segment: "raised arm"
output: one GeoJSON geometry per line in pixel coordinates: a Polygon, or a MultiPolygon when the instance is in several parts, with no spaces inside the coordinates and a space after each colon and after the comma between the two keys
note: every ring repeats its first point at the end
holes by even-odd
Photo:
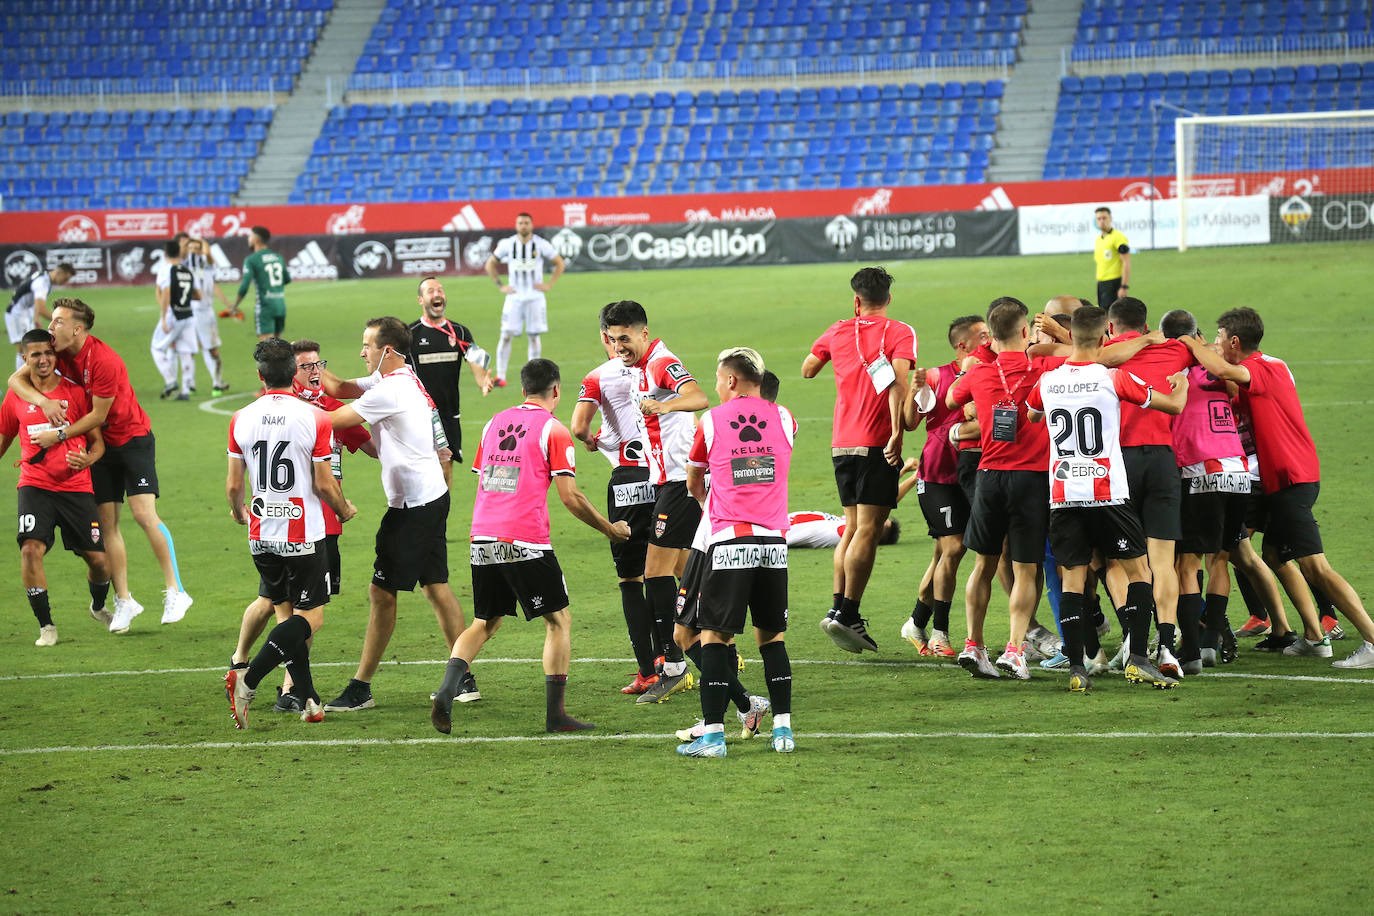
{"type": "Polygon", "coordinates": [[[1250,373],[1247,367],[1230,363],[1214,351],[1201,339],[1194,337],[1181,337],[1180,340],[1188,347],[1199,364],[1216,378],[1243,386],[1249,385],[1250,373]]]}

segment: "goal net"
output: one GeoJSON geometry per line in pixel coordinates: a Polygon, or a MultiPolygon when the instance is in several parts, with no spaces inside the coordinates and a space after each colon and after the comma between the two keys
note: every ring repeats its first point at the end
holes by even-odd
{"type": "Polygon", "coordinates": [[[1271,198],[1272,242],[1374,239],[1374,110],[1182,117],[1175,120],[1176,196],[1179,209],[1179,250],[1187,250],[1190,209],[1200,198],[1268,194],[1271,198]]]}

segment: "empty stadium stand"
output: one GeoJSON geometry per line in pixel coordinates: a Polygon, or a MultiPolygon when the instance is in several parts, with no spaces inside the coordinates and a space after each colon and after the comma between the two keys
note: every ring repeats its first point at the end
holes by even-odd
{"type": "Polygon", "coordinates": [[[1195,39],[1218,40],[1217,52],[1226,53],[1228,41],[1238,48],[1246,39],[1345,36],[1361,39],[1367,46],[1370,27],[1370,4],[1356,0],[1172,0],[1165,3],[1125,3],[1120,0],[1085,0],[1075,42],[1079,47],[1092,46],[1123,56],[1150,52],[1151,43],[1159,44],[1157,53],[1167,53],[1169,41],[1195,39]]]}

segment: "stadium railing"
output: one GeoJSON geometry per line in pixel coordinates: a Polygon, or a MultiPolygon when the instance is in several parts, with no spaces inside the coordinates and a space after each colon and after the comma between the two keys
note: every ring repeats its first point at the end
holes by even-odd
{"type": "Polygon", "coordinates": [[[1217,58],[1234,59],[1240,64],[1261,65],[1267,62],[1275,66],[1290,60],[1293,55],[1307,55],[1347,61],[1365,59],[1374,48],[1374,33],[1357,33],[1192,39],[1165,39],[1090,44],[1079,42],[1061,49],[1061,76],[1113,71],[1125,66],[1132,70],[1172,69],[1183,65],[1183,61],[1193,61],[1193,67],[1206,68],[1221,66],[1217,58]],[[1160,58],[1172,59],[1168,67],[1161,65],[1160,58]],[[1105,69],[1093,65],[1107,65],[1105,69]]]}
{"type": "Polygon", "coordinates": [[[0,80],[0,111],[20,110],[105,110],[123,108],[174,108],[231,107],[243,105],[276,107],[278,96],[285,97],[291,92],[294,78],[286,75],[267,76],[152,78],[21,80],[0,80]]]}

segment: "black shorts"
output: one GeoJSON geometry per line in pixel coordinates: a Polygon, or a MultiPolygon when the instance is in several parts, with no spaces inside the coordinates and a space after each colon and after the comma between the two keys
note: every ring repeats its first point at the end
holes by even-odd
{"type": "Polygon", "coordinates": [[[970,507],[963,490],[958,484],[944,484],[921,481],[918,485],[918,499],[922,513],[927,523],[929,535],[933,538],[964,534],[968,521],[970,507]]]}
{"type": "Polygon", "coordinates": [[[1097,281],[1096,288],[1098,306],[1103,309],[1109,309],[1119,296],[1122,283],[1121,277],[1113,279],[1097,281]]]}
{"type": "Polygon", "coordinates": [[[1182,479],[1180,483],[1182,535],[1177,546],[1178,552],[1207,555],[1223,550],[1230,551],[1247,535],[1244,525],[1244,517],[1250,493],[1216,492],[1190,493],[1191,479],[1182,479]]]}
{"type": "Polygon", "coordinates": [[[684,549],[690,547],[702,514],[701,506],[688,491],[685,481],[670,481],[659,486],[652,514],[653,526],[649,543],[655,546],[670,549],[684,549]]]}
{"type": "Polygon", "coordinates": [[[675,622],[691,629],[699,629],[698,619],[700,592],[709,564],[708,554],[693,547],[689,552],[679,590],[675,610],[675,622]]]}
{"type": "Polygon", "coordinates": [[[1276,547],[1280,560],[1287,561],[1324,553],[1319,527],[1312,510],[1319,494],[1320,482],[1294,484],[1265,496],[1264,501],[1268,516],[1264,542],[1265,549],[1276,547]]]}
{"type": "Polygon", "coordinates": [[[459,417],[455,414],[451,415],[440,409],[439,413],[441,426],[444,430],[449,447],[453,454],[453,460],[459,463],[463,462],[462,453],[462,431],[459,417]]]}
{"type": "Polygon", "coordinates": [[[1182,537],[1179,477],[1179,472],[1173,449],[1168,446],[1148,445],[1125,447],[1122,451],[1128,481],[1130,497],[1128,503],[1137,513],[1147,538],[1176,541],[1182,537]]]}
{"type": "Polygon", "coordinates": [[[438,498],[422,506],[387,509],[376,534],[373,584],[389,592],[412,591],[417,583],[423,586],[448,582],[446,526],[450,502],[449,493],[444,493],[438,498]]]}
{"type": "Polygon", "coordinates": [[[611,522],[626,521],[631,529],[630,539],[622,543],[611,543],[610,548],[618,577],[624,579],[638,578],[644,575],[646,550],[653,527],[658,488],[649,481],[650,473],[649,468],[629,467],[617,467],[612,470],[607,489],[607,517],[611,522]]]}
{"type": "Polygon", "coordinates": [[[841,506],[867,505],[896,508],[900,469],[889,464],[884,456],[882,446],[842,449],[832,449],[832,462],[841,506]]]}
{"type": "Polygon", "coordinates": [[[708,546],[706,568],[701,587],[696,629],[735,634],[744,633],[746,618],[752,618],[753,626],[762,631],[776,633],[786,631],[788,604],[787,544],[784,537],[747,536],[724,541],[708,546]]]}
{"type": "Polygon", "coordinates": [[[1146,541],[1140,521],[1134,512],[1126,504],[1088,507],[1053,507],[1049,514],[1049,544],[1056,562],[1062,567],[1089,566],[1095,549],[1100,550],[1106,559],[1130,559],[1142,556],[1146,553],[1146,541]]]}
{"type": "Polygon", "coordinates": [[[49,551],[55,542],[55,530],[61,529],[64,548],[74,552],[105,552],[95,500],[92,493],[52,491],[33,486],[21,486],[17,490],[18,542],[32,540],[41,541],[49,551]]]}
{"type": "Polygon", "coordinates": [[[130,496],[150,493],[156,497],[159,493],[156,469],[155,440],[153,433],[138,436],[119,446],[112,446],[107,441],[105,453],[90,469],[96,503],[123,502],[126,494],[130,496]]]}
{"type": "Polygon", "coordinates": [[[1247,495],[1245,504],[1244,525],[1248,531],[1264,531],[1266,527],[1268,509],[1260,481],[1252,480],[1252,491],[1247,495]]]}
{"type": "Polygon", "coordinates": [[[963,491],[967,502],[971,509],[976,491],[979,464],[981,457],[981,449],[965,449],[958,452],[956,467],[956,473],[958,484],[963,491]]]}
{"type": "Polygon", "coordinates": [[[1225,506],[1226,517],[1224,523],[1222,549],[1230,552],[1235,550],[1241,540],[1249,538],[1249,532],[1246,522],[1249,508],[1259,486],[1258,482],[1252,481],[1252,492],[1247,494],[1229,494],[1225,506]]]}
{"type": "Polygon", "coordinates": [[[473,615],[475,619],[490,620],[503,616],[514,616],[517,601],[528,620],[566,609],[569,604],[565,578],[552,549],[532,548],[501,541],[473,541],[470,546],[470,561],[473,591],[473,615]]]}
{"type": "Polygon", "coordinates": [[[984,555],[1001,555],[1005,539],[1013,563],[1042,563],[1049,522],[1049,487],[1047,473],[1038,471],[979,470],[977,478],[977,488],[965,534],[965,546],[976,553],[984,555]]]}
{"type": "Polygon", "coordinates": [[[274,604],[290,603],[295,610],[308,610],[324,606],[334,592],[329,569],[328,551],[323,540],[310,544],[295,545],[311,551],[283,555],[272,553],[253,553],[253,560],[260,576],[259,595],[270,600],[274,604]]]}
{"type": "Polygon", "coordinates": [[[340,591],[341,569],[341,557],[338,544],[339,535],[325,535],[325,547],[329,576],[329,595],[338,595],[340,591]]]}

